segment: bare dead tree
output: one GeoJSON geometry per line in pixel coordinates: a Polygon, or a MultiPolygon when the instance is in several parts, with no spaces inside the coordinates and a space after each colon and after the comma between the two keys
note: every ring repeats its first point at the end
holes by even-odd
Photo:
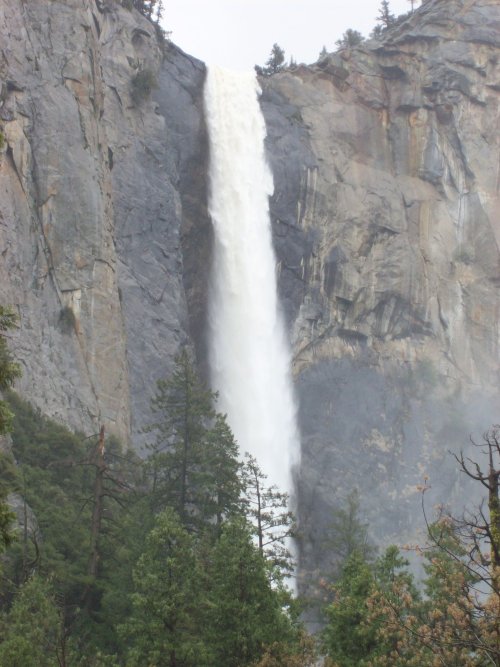
{"type": "Polygon", "coordinates": [[[489,568],[491,585],[496,595],[500,597],[500,425],[495,425],[483,435],[483,443],[477,443],[471,438],[472,445],[478,449],[487,462],[486,470],[474,459],[464,456],[462,451],[459,456],[454,455],[460,466],[461,471],[471,479],[480,482],[487,491],[487,512],[482,503],[475,512],[467,512],[457,524],[460,530],[465,533],[471,543],[470,556],[472,561],[489,568]],[[484,553],[483,544],[489,545],[489,554],[484,553]]]}

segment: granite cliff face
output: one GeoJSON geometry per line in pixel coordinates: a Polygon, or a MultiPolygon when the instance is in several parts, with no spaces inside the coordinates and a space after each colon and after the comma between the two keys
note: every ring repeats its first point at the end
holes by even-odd
{"type": "MultiPolygon", "coordinates": [[[[430,0],[383,40],[333,54],[313,66],[300,66],[263,80],[262,106],[268,129],[268,152],[275,180],[272,214],[282,299],[292,341],[302,440],[302,464],[297,474],[298,506],[302,529],[301,563],[304,574],[329,567],[323,543],[332,510],[357,486],[374,538],[382,542],[415,532],[421,511],[415,486],[429,473],[439,501],[459,502],[460,484],[446,450],[465,446],[469,433],[480,433],[498,418],[500,241],[500,8],[495,0],[430,0]]],[[[192,342],[204,369],[206,288],[210,265],[211,233],[206,208],[207,145],[202,102],[204,66],[168,43],[161,49],[152,24],[110,0],[4,0],[1,6],[0,97],[0,301],[18,307],[21,325],[11,344],[25,371],[19,390],[45,412],[89,433],[101,422],[139,447],[141,429],[149,420],[149,400],[156,380],[167,373],[180,343],[192,342]],[[158,85],[150,97],[133,101],[134,81],[140,71],[154,72],[158,85]]]]}
{"type": "Polygon", "coordinates": [[[183,279],[183,261],[192,262],[190,250],[183,252],[180,228],[184,216],[188,241],[190,221],[205,204],[204,182],[197,182],[205,154],[200,106],[196,101],[201,94],[204,67],[171,46],[164,57],[153,25],[136,13],[129,13],[114,2],[79,0],[59,2],[6,0],[0,8],[0,26],[5,45],[0,59],[2,144],[0,166],[2,199],[0,227],[2,254],[0,286],[2,302],[16,305],[20,315],[20,330],[13,340],[14,352],[25,368],[19,390],[45,412],[91,434],[101,422],[127,442],[131,432],[136,435],[149,419],[149,397],[157,379],[166,373],[179,346],[188,338],[188,316],[183,279]],[[155,102],[146,94],[134,101],[134,81],[140,72],[153,72],[159,85],[155,102]],[[182,183],[190,184],[183,206],[182,183]]]}
{"type": "Polygon", "coordinates": [[[500,6],[494,1],[428,1],[380,44],[373,42],[329,56],[316,65],[281,74],[264,83],[263,106],[269,126],[269,148],[276,186],[272,207],[281,272],[281,285],[291,332],[302,432],[302,465],[298,475],[298,499],[304,535],[302,554],[304,569],[327,567],[327,555],[321,555],[333,500],[345,498],[351,489],[358,487],[373,537],[383,542],[409,536],[422,521],[417,485],[429,474],[437,502],[458,504],[462,501],[458,475],[447,451],[466,447],[469,433],[479,436],[498,417],[500,256],[499,148],[500,6]]]}

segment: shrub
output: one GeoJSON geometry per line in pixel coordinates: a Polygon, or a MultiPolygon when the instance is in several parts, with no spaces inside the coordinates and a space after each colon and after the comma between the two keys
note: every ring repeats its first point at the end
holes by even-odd
{"type": "Polygon", "coordinates": [[[157,82],[154,73],[149,69],[142,69],[132,78],[132,86],[131,97],[134,104],[139,105],[144,100],[149,97],[153,89],[157,87],[157,82]]]}
{"type": "Polygon", "coordinates": [[[59,316],[59,326],[63,334],[70,334],[75,331],[76,325],[76,318],[74,312],[70,306],[64,306],[61,310],[59,316]]]}

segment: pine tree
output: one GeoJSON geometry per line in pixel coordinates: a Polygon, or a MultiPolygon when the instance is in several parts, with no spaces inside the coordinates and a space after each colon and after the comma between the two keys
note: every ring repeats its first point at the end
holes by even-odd
{"type": "Polygon", "coordinates": [[[285,51],[276,42],[272,48],[268,59],[263,67],[256,65],[255,68],[259,75],[269,76],[277,73],[283,70],[285,66],[285,51]]]}
{"type": "Polygon", "coordinates": [[[129,620],[119,628],[124,641],[129,644],[126,664],[130,667],[143,667],[148,664],[157,667],[204,667],[209,665],[206,645],[201,634],[203,624],[201,620],[204,608],[203,589],[200,585],[202,577],[196,552],[194,539],[184,528],[173,510],[167,509],[156,517],[155,526],[146,539],[145,549],[134,570],[135,591],[132,596],[132,609],[129,620]]]}
{"type": "Polygon", "coordinates": [[[396,16],[390,11],[389,0],[382,0],[381,4],[377,18],[378,23],[382,26],[383,29],[387,29],[394,25],[396,21],[396,16]]]}
{"type": "Polygon", "coordinates": [[[375,589],[374,576],[369,565],[359,553],[355,552],[344,563],[340,579],[334,588],[335,601],[326,609],[327,624],[322,635],[323,647],[327,655],[337,664],[347,667],[359,667],[370,654],[376,645],[376,629],[366,623],[367,615],[367,609],[366,602],[375,589]]]}
{"type": "Polygon", "coordinates": [[[179,514],[183,524],[192,530],[214,523],[219,527],[224,516],[231,512],[238,506],[241,484],[239,480],[239,470],[237,446],[224,416],[215,412],[212,404],[216,399],[216,394],[204,388],[197,376],[187,352],[183,351],[177,359],[173,374],[168,380],[159,382],[157,393],[153,400],[153,409],[158,420],[149,428],[158,434],[148,463],[151,475],[153,512],[170,506],[179,514]]]}
{"type": "Polygon", "coordinates": [[[318,61],[328,56],[328,52],[325,45],[324,45],[321,50],[318,57],[318,61]]]}
{"type": "MultiPolygon", "coordinates": [[[[20,367],[13,359],[7,345],[7,332],[15,327],[17,318],[11,309],[0,305],[0,392],[1,392],[11,387],[16,378],[20,377],[21,372],[20,367]]],[[[0,553],[10,544],[13,538],[10,528],[14,517],[6,502],[6,488],[0,491],[0,553]]],[[[0,400],[0,436],[11,430],[12,426],[13,414],[5,401],[0,400]]]]}
{"type": "Polygon", "coordinates": [[[201,500],[199,509],[202,520],[207,527],[213,527],[218,536],[224,520],[228,517],[241,513],[241,502],[240,498],[243,485],[240,475],[241,465],[238,460],[238,447],[224,415],[218,413],[211,428],[207,430],[203,456],[201,485],[204,496],[201,500]]]}
{"type": "Polygon", "coordinates": [[[60,611],[57,607],[52,593],[47,583],[35,576],[26,582],[17,592],[10,611],[0,618],[0,664],[6,667],[58,667],[63,664],[60,660],[61,654],[62,623],[60,611]]]}
{"type": "Polygon", "coordinates": [[[246,513],[252,525],[260,552],[268,558],[283,571],[291,572],[293,568],[292,558],[286,542],[292,538],[294,529],[294,514],[288,509],[289,499],[288,494],[282,492],[274,485],[270,486],[266,484],[267,477],[260,468],[255,458],[247,453],[243,467],[244,505],[246,513]]]}
{"type": "Polygon", "coordinates": [[[244,667],[261,658],[265,648],[276,642],[290,644],[297,640],[297,631],[289,611],[292,601],[289,594],[273,582],[270,568],[264,556],[254,544],[249,526],[240,518],[225,523],[221,537],[214,547],[211,567],[208,574],[210,581],[210,611],[207,618],[208,635],[205,643],[211,646],[216,667],[244,667]]]}
{"type": "MultiPolygon", "coordinates": [[[[12,310],[4,306],[0,306],[0,392],[8,389],[21,374],[20,366],[13,359],[7,345],[7,332],[16,326],[17,318],[12,310]]],[[[4,401],[0,401],[0,436],[10,430],[12,423],[12,413],[4,401]]]]}
{"type": "Polygon", "coordinates": [[[351,29],[347,29],[344,33],[340,39],[336,41],[336,45],[340,48],[350,48],[354,47],[358,45],[364,41],[364,37],[359,31],[351,29]]]}
{"type": "Polygon", "coordinates": [[[358,490],[354,488],[347,497],[344,506],[340,506],[332,512],[332,517],[322,549],[327,550],[333,563],[342,563],[355,552],[361,555],[367,562],[371,560],[375,553],[375,548],[368,536],[368,524],[362,522],[360,515],[360,502],[358,490]]]}
{"type": "Polygon", "coordinates": [[[183,350],[177,358],[174,371],[168,380],[159,380],[157,392],[152,401],[153,410],[157,419],[148,429],[157,433],[156,443],[151,447],[152,453],[150,460],[152,480],[152,494],[155,512],[170,505],[176,511],[185,525],[197,522],[192,512],[199,506],[200,478],[207,424],[215,415],[212,405],[214,394],[203,388],[197,377],[187,351],[183,350]]]}

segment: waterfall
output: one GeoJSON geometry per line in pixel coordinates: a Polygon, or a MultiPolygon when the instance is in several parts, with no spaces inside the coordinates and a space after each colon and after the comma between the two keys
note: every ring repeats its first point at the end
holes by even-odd
{"type": "Polygon", "coordinates": [[[273,178],[264,153],[265,125],[258,101],[260,90],[254,73],[228,71],[213,67],[208,70],[205,88],[205,107],[210,143],[210,183],[209,210],[214,230],[214,255],[209,316],[210,326],[210,362],[213,387],[219,392],[219,410],[225,412],[241,451],[251,453],[268,476],[268,483],[277,485],[283,491],[292,492],[291,470],[298,457],[298,435],[290,367],[290,352],[277,297],[276,261],[273,250],[268,200],[273,191],[273,178]]]}

